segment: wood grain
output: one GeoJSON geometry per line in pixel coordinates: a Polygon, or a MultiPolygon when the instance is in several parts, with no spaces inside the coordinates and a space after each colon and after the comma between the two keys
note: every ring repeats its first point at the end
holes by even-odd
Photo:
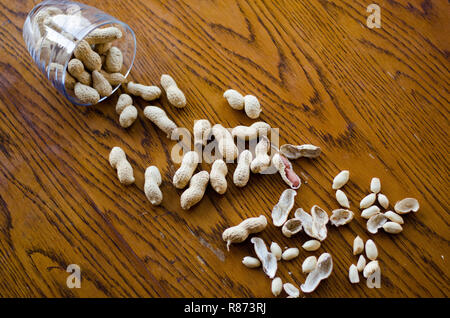
{"type": "MultiPolygon", "coordinates": [[[[447,32],[450,11],[448,1],[377,1],[382,9],[382,28],[373,30],[366,27],[366,2],[353,0],[319,1],[150,1],[96,0],[89,3],[129,24],[136,33],[138,48],[131,78],[137,82],[157,84],[162,73],[170,73],[187,96],[188,106],[182,110],[170,106],[164,96],[154,104],[163,106],[178,125],[191,129],[195,119],[205,118],[229,127],[253,122],[240,112],[229,108],[221,95],[230,87],[258,97],[263,107],[261,119],[280,129],[281,143],[311,143],[321,146],[323,153],[317,160],[296,160],[293,166],[304,182],[298,193],[295,206],[308,210],[316,203],[329,212],[337,206],[330,181],[340,170],[349,169],[352,176],[345,190],[357,215],[349,225],[339,228],[329,227],[329,235],[319,251],[312,253],[301,251],[297,260],[280,263],[278,275],[285,281],[300,285],[306,277],[300,270],[305,256],[327,252],[333,254],[334,272],[310,297],[449,297],[449,119],[449,44],[447,32]],[[375,176],[381,178],[382,190],[393,203],[405,197],[416,197],[422,206],[419,212],[405,217],[404,231],[396,236],[384,234],[369,235],[357,208],[359,200],[368,193],[370,179],[375,176]],[[351,285],[347,279],[349,265],[358,261],[352,254],[351,244],[356,235],[374,239],[380,251],[382,283],[381,289],[369,289],[365,284],[351,285]]],[[[253,254],[250,241],[234,246],[227,252],[221,236],[222,231],[248,217],[265,214],[268,218],[285,185],[279,176],[253,175],[245,188],[239,189],[231,184],[235,165],[229,165],[228,189],[225,195],[218,195],[209,187],[201,203],[188,212],[181,210],[179,202],[181,191],[174,188],[170,181],[178,166],[170,160],[173,144],[140,113],[138,121],[129,129],[120,128],[114,108],[117,96],[95,107],[82,108],[71,105],[49,83],[34,64],[24,45],[22,27],[27,14],[38,1],[0,1],[0,297],[270,297],[270,280],[259,270],[246,269],[241,263],[242,257],[253,254]],[[122,146],[135,169],[136,185],[128,187],[120,185],[107,159],[112,146],[122,146]],[[152,207],[142,191],[144,168],[156,164],[162,172],[164,201],[160,207],[152,207]],[[82,289],[69,289],[66,285],[66,266],[79,263],[82,271],[82,289]]],[[[304,232],[289,240],[271,223],[261,236],[267,242],[276,241],[283,247],[300,246],[307,238],[304,232]]],[[[147,103],[138,99],[136,104],[141,111],[147,103]]]]}

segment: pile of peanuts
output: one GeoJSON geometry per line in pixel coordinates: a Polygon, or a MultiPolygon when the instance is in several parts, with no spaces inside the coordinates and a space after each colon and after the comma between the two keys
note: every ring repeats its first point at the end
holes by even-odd
{"type": "MultiPolygon", "coordinates": [[[[195,120],[193,128],[195,150],[184,153],[180,166],[173,176],[172,183],[176,189],[185,189],[180,197],[181,209],[188,210],[200,202],[209,184],[218,194],[224,194],[228,187],[226,176],[228,172],[227,163],[237,161],[237,165],[233,175],[233,183],[238,187],[246,186],[252,173],[264,173],[270,168],[279,173],[289,188],[283,191],[278,203],[273,207],[272,214],[273,225],[281,228],[282,234],[289,238],[303,230],[311,238],[302,245],[303,250],[310,252],[320,249],[322,241],[327,238],[327,221],[337,227],[347,224],[353,220],[354,214],[350,209],[350,203],[342,188],[349,180],[348,170],[341,171],[334,179],[332,187],[337,201],[342,208],[333,210],[331,216],[317,205],[312,206],[310,214],[298,207],[293,218],[288,219],[297,191],[301,185],[301,179],[295,172],[290,161],[300,158],[317,158],[321,152],[321,148],[313,145],[272,145],[267,137],[272,128],[267,122],[258,121],[249,126],[236,126],[231,131],[220,124],[212,125],[208,119],[195,120]],[[207,146],[213,135],[220,157],[213,161],[210,172],[202,170],[196,173],[201,157],[201,149],[207,146]],[[240,154],[234,139],[245,141],[257,140],[254,154],[249,150],[243,150],[240,154]],[[270,155],[270,149],[276,150],[270,155]]],[[[114,87],[124,84],[124,93],[119,96],[116,107],[120,125],[126,129],[137,120],[138,112],[131,95],[147,101],[153,101],[161,96],[162,90],[157,86],[150,86],[126,81],[123,71],[123,54],[113,42],[122,38],[122,32],[116,27],[112,26],[94,30],[78,43],[68,64],[65,85],[83,104],[96,104],[101,98],[111,95],[114,87]]],[[[419,205],[416,199],[408,198],[398,201],[394,208],[398,214],[391,211],[382,214],[374,204],[377,196],[380,205],[387,210],[389,203],[387,197],[380,193],[380,180],[373,177],[370,188],[372,193],[361,200],[359,208],[364,208],[361,216],[368,219],[367,230],[374,235],[380,227],[389,233],[396,234],[402,232],[403,219],[398,215],[418,211],[419,205]]],[[[262,267],[265,274],[272,280],[271,291],[276,297],[284,290],[289,297],[299,297],[301,291],[291,283],[283,284],[280,278],[275,276],[279,261],[291,261],[300,255],[298,247],[286,247],[285,251],[274,241],[268,249],[262,238],[254,237],[250,240],[254,245],[256,257],[246,256],[241,263],[250,268],[262,267]]],[[[331,254],[322,253],[319,258],[308,256],[302,264],[302,272],[309,274],[300,288],[305,294],[314,291],[322,280],[329,277],[334,267],[331,254]]],[[[264,215],[245,219],[239,224],[225,230],[222,235],[228,250],[232,243],[243,243],[250,235],[263,231],[269,223],[264,215]]],[[[52,46],[44,36],[49,27],[60,31],[53,18],[60,15],[76,16],[83,22],[79,8],[72,6],[64,12],[57,8],[50,7],[36,15],[35,22],[39,30],[42,54],[52,46]]],[[[250,119],[257,119],[263,110],[256,96],[244,95],[233,89],[227,89],[223,95],[230,107],[236,110],[243,110],[250,119]]],[[[378,252],[374,242],[369,239],[365,244],[366,256],[372,261],[367,264],[362,254],[357,263],[350,266],[348,276],[351,283],[359,282],[359,271],[367,278],[380,268],[377,260],[378,252]]],[[[120,183],[130,185],[135,182],[134,171],[122,148],[113,146],[109,156],[109,164],[115,169],[120,183]]],[[[161,189],[162,177],[158,167],[150,166],[145,169],[144,194],[153,205],[160,205],[164,199],[161,189]]],[[[160,107],[148,105],[144,109],[142,114],[173,140],[177,140],[177,126],[160,107]]],[[[178,109],[187,106],[187,98],[170,75],[162,74],[160,82],[170,104],[178,109]]],[[[364,247],[362,239],[358,236],[353,243],[354,255],[361,253],[364,247]]],[[[63,65],[51,62],[49,71],[63,71],[63,65]]]]}

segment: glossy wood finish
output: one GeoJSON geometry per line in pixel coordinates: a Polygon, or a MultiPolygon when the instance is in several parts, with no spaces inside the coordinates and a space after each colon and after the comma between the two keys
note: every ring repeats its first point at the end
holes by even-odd
{"type": "MultiPolygon", "coordinates": [[[[357,216],[349,225],[337,229],[329,226],[328,237],[316,253],[301,252],[296,260],[279,263],[278,275],[285,281],[300,285],[306,277],[300,270],[306,256],[329,252],[333,255],[334,271],[310,297],[449,297],[449,159],[449,58],[448,25],[450,9],[447,1],[381,1],[382,29],[366,28],[366,2],[349,0],[323,1],[89,1],[89,3],[128,23],[136,32],[138,44],[137,57],[130,77],[139,83],[158,84],[162,73],[172,74],[188,99],[188,106],[180,110],[168,105],[165,95],[153,104],[162,105],[178,125],[192,129],[193,120],[203,118],[230,127],[253,122],[241,112],[229,108],[221,95],[228,87],[258,96],[263,108],[261,119],[280,129],[281,143],[312,143],[322,147],[323,153],[317,160],[296,160],[293,166],[305,182],[298,192],[294,208],[310,209],[315,203],[330,212],[338,207],[330,182],[340,170],[349,169],[352,177],[344,189],[357,216]],[[405,216],[404,230],[400,235],[369,234],[357,208],[360,199],[368,193],[370,179],[375,176],[381,179],[382,191],[393,203],[405,197],[416,197],[422,206],[418,213],[405,216]],[[369,289],[365,284],[351,285],[348,279],[348,267],[357,261],[351,246],[355,235],[374,240],[379,248],[383,282],[380,289],[369,289]]],[[[1,0],[0,8],[0,297],[271,297],[269,280],[260,270],[248,269],[241,264],[242,257],[253,254],[251,242],[232,246],[229,253],[221,237],[222,231],[246,218],[263,214],[270,218],[271,209],[286,186],[279,176],[253,175],[245,188],[239,189],[232,184],[233,165],[229,165],[229,187],[225,195],[218,195],[209,186],[201,204],[187,212],[180,209],[179,196],[183,192],[172,187],[171,179],[178,166],[171,161],[170,152],[173,144],[142,115],[142,108],[149,103],[138,99],[139,119],[130,129],[120,128],[114,106],[118,95],[95,107],[81,108],[70,105],[46,80],[27,53],[22,37],[22,28],[27,12],[38,2],[1,0]],[[112,146],[122,146],[135,170],[136,184],[129,187],[121,186],[107,160],[112,146]],[[162,172],[164,201],[160,207],[152,207],[143,194],[144,168],[156,164],[162,172]],[[82,289],[69,289],[66,285],[66,266],[79,263],[82,271],[82,289]]],[[[303,232],[288,240],[271,223],[260,236],[268,242],[276,241],[283,247],[301,246],[308,238],[303,232]]]]}

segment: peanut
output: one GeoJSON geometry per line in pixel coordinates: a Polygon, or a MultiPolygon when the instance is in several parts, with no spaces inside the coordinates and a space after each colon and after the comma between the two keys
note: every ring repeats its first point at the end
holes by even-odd
{"type": "Polygon", "coordinates": [[[82,62],[78,59],[71,59],[68,64],[68,69],[69,73],[81,83],[85,85],[86,85],[90,86],[92,82],[91,75],[90,73],[86,71],[82,62]]]}
{"type": "Polygon", "coordinates": [[[368,259],[373,261],[374,260],[376,259],[378,255],[378,251],[376,246],[373,240],[370,239],[366,241],[365,248],[366,255],[368,259]]]}
{"type": "Polygon", "coordinates": [[[299,249],[297,248],[287,248],[282,254],[281,258],[286,261],[292,260],[292,259],[296,258],[299,254],[299,249]]]}
{"type": "Polygon", "coordinates": [[[280,147],[280,152],[284,155],[289,159],[297,159],[302,157],[309,158],[315,158],[319,156],[321,152],[321,148],[320,147],[309,144],[299,145],[285,144],[280,147]]]}
{"type": "Polygon", "coordinates": [[[182,209],[186,210],[190,209],[193,205],[197,204],[203,197],[207,186],[209,181],[209,173],[206,171],[201,171],[193,176],[190,181],[189,188],[182,193],[180,201],[182,209]]]}
{"type": "Polygon", "coordinates": [[[166,92],[167,98],[169,102],[169,103],[178,108],[182,108],[186,106],[186,100],[185,96],[181,90],[178,87],[175,81],[170,75],[164,74],[163,74],[160,81],[162,86],[166,92]]]}
{"type": "Polygon", "coordinates": [[[364,249],[364,243],[362,239],[358,236],[354,239],[353,246],[353,255],[357,255],[361,253],[364,249]]]}
{"type": "Polygon", "coordinates": [[[98,71],[94,70],[92,73],[92,77],[93,87],[97,90],[101,97],[103,97],[111,95],[112,91],[112,87],[111,85],[102,74],[98,71]]]}
{"type": "Polygon", "coordinates": [[[251,268],[256,268],[261,266],[261,262],[257,258],[248,256],[245,256],[242,261],[242,262],[246,267],[251,268]]]}
{"type": "Polygon", "coordinates": [[[194,144],[196,147],[200,145],[206,146],[207,142],[211,129],[211,124],[207,119],[203,119],[201,120],[197,120],[195,121],[193,130],[194,132],[194,144]]]}
{"type": "Polygon", "coordinates": [[[122,53],[120,49],[114,46],[112,46],[108,51],[106,55],[105,65],[105,70],[110,73],[114,73],[118,72],[122,69],[123,61],[123,57],[122,53]]]}
{"type": "MultiPolygon", "coordinates": [[[[64,81],[66,89],[73,90],[77,81],[76,80],[69,72],[66,72],[65,75],[65,79],[64,81]]],[[[63,73],[64,69],[64,67],[62,64],[56,63],[51,63],[49,66],[49,73],[55,72],[56,73],[63,73]]]]}
{"type": "Polygon", "coordinates": [[[250,126],[237,126],[233,128],[232,133],[233,138],[237,137],[238,138],[244,140],[252,140],[258,138],[259,134],[267,136],[267,135],[271,128],[270,125],[264,122],[260,121],[261,122],[256,122],[254,123],[250,126]]]}
{"type": "Polygon", "coordinates": [[[395,212],[399,214],[405,214],[411,212],[416,212],[419,210],[420,206],[418,200],[414,198],[405,198],[400,201],[396,202],[395,206],[394,207],[395,212]]]}
{"type": "Polygon", "coordinates": [[[102,62],[99,54],[93,51],[90,46],[85,40],[81,40],[78,44],[74,50],[74,54],[76,58],[80,60],[88,70],[92,71],[95,70],[100,70],[102,65],[102,62]]]}
{"type": "Polygon", "coordinates": [[[404,224],[404,221],[402,217],[396,213],[392,211],[388,211],[383,214],[391,221],[397,223],[401,225],[404,224]]]}
{"type": "Polygon", "coordinates": [[[228,171],[226,164],[223,160],[219,159],[218,159],[216,160],[215,160],[212,166],[210,174],[210,181],[211,185],[216,192],[220,194],[224,194],[226,192],[227,186],[227,182],[225,177],[228,171]]]}
{"type": "Polygon", "coordinates": [[[124,83],[126,80],[125,76],[123,74],[119,73],[109,73],[103,70],[100,70],[100,72],[112,86],[115,86],[124,83]]]}
{"type": "Polygon", "coordinates": [[[377,196],[377,200],[380,205],[385,209],[387,209],[389,206],[389,200],[386,195],[382,194],[383,193],[378,193],[377,196]]]}
{"type": "Polygon", "coordinates": [[[95,104],[100,100],[100,96],[98,92],[93,88],[89,86],[77,82],[75,85],[74,89],[74,93],[81,103],[86,104],[95,104]]]}
{"type": "Polygon", "coordinates": [[[349,207],[350,209],[349,201],[346,195],[342,190],[338,189],[336,192],[336,198],[339,204],[343,207],[348,209],[349,207]]]}
{"type": "Polygon", "coordinates": [[[284,181],[293,189],[298,189],[301,185],[301,180],[295,172],[292,167],[292,165],[287,158],[278,153],[276,153],[272,158],[272,163],[274,166],[278,171],[283,180],[284,181]]]}
{"type": "Polygon", "coordinates": [[[227,250],[229,250],[229,246],[233,243],[240,243],[246,240],[249,235],[263,231],[267,225],[267,218],[263,215],[258,216],[260,217],[255,217],[249,218],[243,221],[239,224],[235,226],[229,228],[224,231],[222,235],[222,239],[227,243],[227,250]]]}
{"type": "Polygon", "coordinates": [[[251,163],[250,167],[252,172],[255,173],[260,173],[267,169],[270,165],[271,161],[270,157],[268,154],[268,152],[270,148],[270,143],[267,137],[266,136],[262,136],[262,137],[258,143],[255,148],[255,157],[251,163]]]}
{"type": "Polygon", "coordinates": [[[317,260],[316,256],[310,256],[306,258],[302,264],[302,272],[305,273],[309,273],[315,269],[317,264],[317,260]]]}
{"type": "Polygon", "coordinates": [[[90,44],[102,44],[106,43],[111,42],[122,37],[122,33],[120,29],[116,27],[105,27],[107,28],[96,29],[91,32],[85,37],[85,41],[90,44]]]}
{"type": "Polygon", "coordinates": [[[229,131],[219,124],[217,124],[212,127],[212,133],[217,141],[218,143],[218,149],[225,161],[237,159],[236,158],[238,154],[238,150],[231,135],[229,131]]]}
{"type": "Polygon", "coordinates": [[[163,198],[162,193],[159,187],[161,185],[162,181],[161,175],[159,169],[155,166],[149,166],[145,171],[145,175],[144,192],[148,200],[154,205],[159,205],[162,201],[163,198]]]}
{"type": "Polygon", "coordinates": [[[158,107],[154,106],[148,106],[144,108],[144,115],[151,121],[160,129],[167,134],[167,137],[170,138],[172,137],[172,134],[177,127],[175,123],[170,119],[168,117],[164,110],[158,107]]]}
{"type": "Polygon", "coordinates": [[[223,97],[227,99],[228,104],[234,109],[238,110],[242,110],[244,107],[244,98],[240,93],[235,90],[231,89],[228,89],[228,90],[224,92],[223,97]]]}
{"type": "Polygon", "coordinates": [[[233,181],[236,186],[240,187],[244,187],[248,182],[250,175],[250,171],[249,167],[251,162],[252,162],[252,155],[250,151],[248,150],[244,150],[239,156],[238,162],[237,166],[233,175],[233,181]]]}
{"type": "Polygon", "coordinates": [[[119,147],[113,147],[110,153],[109,158],[110,165],[117,171],[118,178],[120,183],[127,185],[134,183],[135,179],[133,175],[133,169],[128,161],[127,161],[125,152],[119,147]]]}
{"type": "Polygon", "coordinates": [[[275,296],[277,296],[281,293],[283,286],[281,278],[277,277],[272,280],[271,287],[272,294],[275,296]]]}
{"type": "Polygon", "coordinates": [[[310,240],[306,242],[301,247],[307,251],[315,251],[319,249],[321,245],[321,243],[319,241],[315,240],[310,240]]]}
{"type": "Polygon", "coordinates": [[[135,121],[137,119],[138,113],[137,109],[134,105],[130,105],[125,107],[125,108],[122,112],[119,117],[119,122],[121,126],[121,127],[126,128],[130,127],[135,121]]]}
{"type": "Polygon", "coordinates": [[[247,95],[245,96],[244,97],[244,108],[245,112],[249,118],[255,119],[258,118],[261,112],[261,108],[260,104],[258,100],[255,96],[251,95],[247,95]]]}
{"type": "Polygon", "coordinates": [[[108,50],[112,47],[112,42],[106,42],[108,43],[96,44],[94,49],[99,55],[103,55],[107,54],[108,50]]]}
{"type": "Polygon", "coordinates": [[[288,298],[298,298],[300,294],[300,290],[292,284],[290,283],[285,283],[284,285],[283,283],[283,288],[286,293],[287,295],[288,293],[288,298]]]}
{"type": "Polygon", "coordinates": [[[51,6],[53,7],[51,7],[45,8],[38,12],[34,18],[34,22],[38,27],[41,36],[45,35],[47,31],[46,28],[45,21],[48,17],[64,13],[59,8],[51,6]]]}
{"type": "Polygon", "coordinates": [[[353,264],[352,264],[349,269],[349,279],[351,283],[359,283],[359,275],[357,267],[353,264]]]}
{"type": "Polygon", "coordinates": [[[380,192],[381,188],[381,183],[379,178],[372,178],[370,185],[370,191],[376,194],[380,192]]]}
{"type": "Polygon", "coordinates": [[[181,164],[179,168],[176,172],[173,178],[173,183],[176,188],[181,189],[186,187],[192,176],[198,164],[200,159],[198,153],[194,151],[188,151],[184,156],[181,164]]]}
{"type": "Polygon", "coordinates": [[[366,260],[363,255],[362,256],[361,254],[359,258],[356,266],[358,271],[360,272],[363,271],[363,270],[366,265],[366,260]]]}
{"type": "Polygon", "coordinates": [[[280,246],[276,242],[272,242],[270,246],[270,252],[275,256],[277,260],[281,260],[282,250],[280,246]]]}
{"type": "Polygon", "coordinates": [[[334,177],[333,182],[332,189],[336,190],[342,187],[348,182],[349,178],[349,172],[348,170],[344,170],[334,177]]]}
{"type": "Polygon", "coordinates": [[[401,225],[399,223],[393,222],[387,222],[383,225],[383,229],[388,233],[392,234],[396,234],[400,233],[403,229],[401,225]]]}
{"type": "Polygon", "coordinates": [[[365,197],[360,201],[360,208],[363,209],[367,208],[371,206],[375,203],[376,198],[376,194],[375,193],[371,193],[365,197]]]}
{"type": "Polygon", "coordinates": [[[151,101],[160,97],[161,93],[161,91],[159,87],[155,86],[147,86],[140,84],[135,83],[130,81],[127,85],[127,89],[130,94],[143,98],[144,100],[151,101]]]}

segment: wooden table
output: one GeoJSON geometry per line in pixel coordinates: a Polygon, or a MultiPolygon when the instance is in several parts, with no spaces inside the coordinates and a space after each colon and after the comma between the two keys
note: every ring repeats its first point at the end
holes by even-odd
{"type": "MultiPolygon", "coordinates": [[[[162,106],[178,125],[191,129],[195,119],[205,118],[228,127],[253,123],[243,112],[231,109],[221,94],[230,87],[258,97],[263,109],[260,119],[280,129],[280,143],[320,145],[324,153],[316,160],[300,159],[292,163],[303,180],[294,208],[310,209],[315,203],[330,212],[338,206],[330,183],[339,170],[350,169],[351,180],[344,188],[356,217],[350,224],[339,228],[328,226],[328,237],[316,253],[301,250],[298,259],[279,263],[278,276],[298,286],[306,279],[300,267],[306,256],[330,252],[334,262],[333,274],[309,297],[449,297],[449,138],[449,38],[447,33],[450,9],[447,1],[380,1],[382,27],[371,29],[366,26],[368,2],[360,1],[146,1],[100,0],[88,2],[127,23],[136,31],[138,51],[131,77],[134,81],[158,85],[161,74],[172,74],[189,101],[185,109],[177,109],[169,105],[165,96],[151,104],[162,106]],[[371,177],[381,178],[382,190],[393,204],[404,197],[416,197],[421,205],[419,212],[405,216],[404,230],[400,235],[369,234],[358,208],[359,202],[369,191],[371,177]],[[368,289],[364,281],[353,286],[348,279],[348,267],[358,259],[352,253],[352,242],[356,235],[374,240],[378,246],[382,278],[381,288],[368,289]]],[[[188,212],[180,208],[180,191],[170,181],[178,167],[169,157],[174,143],[142,115],[142,108],[150,103],[136,99],[139,115],[137,122],[129,129],[120,128],[114,108],[118,94],[98,106],[85,108],[72,105],[52,87],[33,62],[24,45],[22,27],[27,14],[38,1],[0,1],[1,30],[0,99],[0,297],[271,297],[270,281],[261,270],[249,269],[240,264],[243,257],[254,254],[250,241],[232,246],[229,253],[220,236],[224,229],[252,216],[265,215],[270,219],[271,210],[286,186],[278,175],[252,175],[249,184],[240,190],[231,183],[235,164],[229,164],[228,189],[225,195],[219,195],[209,186],[202,201],[188,212]],[[128,187],[121,185],[107,160],[112,146],[123,147],[135,170],[136,184],[128,187]],[[160,207],[153,207],[143,194],[144,168],[156,164],[162,172],[164,201],[160,207]],[[66,284],[68,264],[79,264],[82,275],[81,289],[69,289],[66,284]]],[[[271,222],[260,236],[269,243],[274,240],[284,247],[300,247],[308,238],[303,232],[288,240],[271,222]]],[[[210,165],[202,164],[208,172],[210,165]]]]}

